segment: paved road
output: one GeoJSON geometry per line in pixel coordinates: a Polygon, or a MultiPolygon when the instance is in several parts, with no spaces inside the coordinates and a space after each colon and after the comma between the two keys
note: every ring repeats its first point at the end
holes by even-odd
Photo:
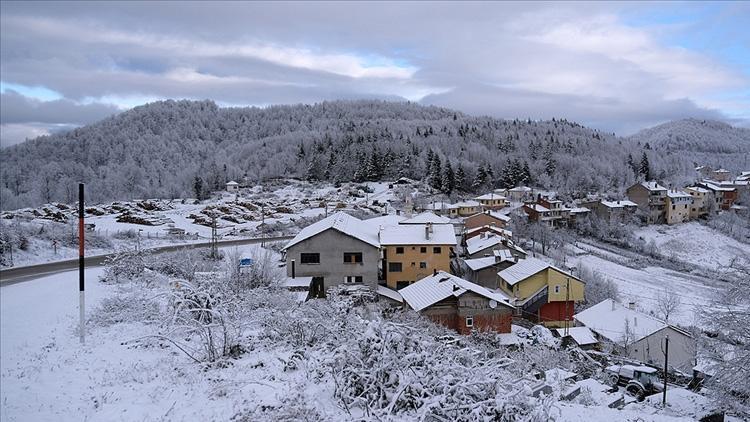
{"type": "MultiPolygon", "coordinates": [[[[66,260],[0,270],[0,286],[3,286],[28,281],[39,277],[66,271],[74,270],[78,268],[78,258],[66,260]]],[[[293,236],[280,236],[282,237],[254,238],[220,241],[218,242],[220,247],[224,247],[237,245],[256,244],[265,241],[289,240],[293,236]]],[[[147,249],[152,252],[159,253],[174,251],[181,249],[206,247],[210,246],[210,242],[202,242],[200,243],[182,244],[161,246],[147,249]]],[[[103,265],[107,258],[114,254],[105,254],[86,257],[85,264],[86,267],[98,266],[103,265]]]]}

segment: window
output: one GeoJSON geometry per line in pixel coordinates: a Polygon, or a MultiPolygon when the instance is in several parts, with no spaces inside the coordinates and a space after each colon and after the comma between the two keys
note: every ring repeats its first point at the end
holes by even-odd
{"type": "Polygon", "coordinates": [[[347,284],[362,283],[363,281],[363,277],[361,276],[345,276],[344,279],[344,283],[347,284]]]}
{"type": "Polygon", "coordinates": [[[391,272],[402,272],[402,263],[398,262],[391,262],[389,263],[388,264],[388,271],[391,272]]]}
{"type": "Polygon", "coordinates": [[[427,253],[427,247],[420,247],[420,253],[427,253]]]}
{"type": "Polygon", "coordinates": [[[560,292],[560,287],[559,285],[555,285],[554,292],[555,294],[559,294],[560,292]]]}
{"type": "Polygon", "coordinates": [[[675,205],[672,205],[672,210],[675,210],[675,205]]]}
{"type": "Polygon", "coordinates": [[[416,265],[416,263],[415,262],[411,262],[411,267],[415,267],[416,265]]]}
{"type": "Polygon", "coordinates": [[[426,269],[427,267],[427,263],[425,262],[420,262],[419,267],[421,269],[426,269]]]}
{"type": "Polygon", "coordinates": [[[433,247],[433,253],[436,254],[441,254],[441,247],[433,247]]]}
{"type": "Polygon", "coordinates": [[[396,254],[404,254],[404,248],[402,247],[396,247],[396,254]]]}
{"type": "Polygon", "coordinates": [[[345,252],[344,255],[344,263],[361,263],[363,262],[362,253],[360,252],[345,252]]]}
{"type": "Polygon", "coordinates": [[[318,253],[301,253],[300,260],[301,264],[320,264],[320,254],[318,253]]]}
{"type": "Polygon", "coordinates": [[[466,327],[473,327],[473,316],[467,316],[465,319],[465,323],[466,327]]]}

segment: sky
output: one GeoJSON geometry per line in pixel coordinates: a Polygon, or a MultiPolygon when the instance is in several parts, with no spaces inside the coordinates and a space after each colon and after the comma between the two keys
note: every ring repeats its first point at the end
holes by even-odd
{"type": "Polygon", "coordinates": [[[4,2],[0,3],[0,142],[4,147],[34,137],[90,123],[135,106],[164,99],[211,99],[223,106],[258,106],[367,98],[417,102],[456,109],[472,115],[536,119],[563,118],[623,136],[666,121],[690,117],[715,119],[750,127],[750,3],[736,2],[552,3],[350,2],[289,3],[235,2],[4,2]]]}

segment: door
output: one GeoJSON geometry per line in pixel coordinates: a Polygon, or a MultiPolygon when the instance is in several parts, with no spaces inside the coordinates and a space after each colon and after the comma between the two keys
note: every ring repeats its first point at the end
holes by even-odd
{"type": "Polygon", "coordinates": [[[324,279],[323,277],[313,277],[312,281],[311,294],[311,298],[325,298],[325,294],[324,279]]]}

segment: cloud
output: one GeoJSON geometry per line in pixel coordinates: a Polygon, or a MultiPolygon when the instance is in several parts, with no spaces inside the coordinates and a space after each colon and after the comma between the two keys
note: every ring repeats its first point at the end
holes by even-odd
{"type": "MultiPolygon", "coordinates": [[[[670,11],[669,5],[637,5],[618,3],[469,3],[460,5],[448,3],[186,3],[178,9],[164,3],[95,3],[36,4],[4,3],[0,23],[0,63],[4,82],[49,89],[65,97],[57,104],[28,103],[17,98],[3,119],[14,117],[16,123],[69,120],[88,121],[105,113],[109,102],[125,109],[143,101],[167,98],[213,99],[221,104],[260,105],[357,98],[406,99],[500,117],[562,117],[605,130],[625,133],[672,118],[699,117],[748,121],[748,71],[702,51],[664,42],[664,25],[634,25],[633,15],[647,15],[652,8],[670,11]],[[725,93],[746,93],[728,98],[725,93]]],[[[697,25],[671,26],[670,41],[683,30],[696,31],[697,25]]],[[[697,6],[679,5],[682,10],[697,6]]]]}
{"type": "Polygon", "coordinates": [[[49,135],[56,132],[72,129],[74,126],[63,124],[59,125],[39,123],[25,123],[21,124],[13,123],[7,124],[0,124],[0,148],[2,148],[20,143],[28,139],[32,139],[40,136],[49,135]]]}
{"type": "Polygon", "coordinates": [[[5,124],[35,122],[41,122],[49,124],[75,124],[80,125],[94,122],[122,111],[114,105],[97,103],[81,104],[65,99],[43,101],[24,96],[13,90],[7,90],[0,95],[0,123],[5,124]]]}

